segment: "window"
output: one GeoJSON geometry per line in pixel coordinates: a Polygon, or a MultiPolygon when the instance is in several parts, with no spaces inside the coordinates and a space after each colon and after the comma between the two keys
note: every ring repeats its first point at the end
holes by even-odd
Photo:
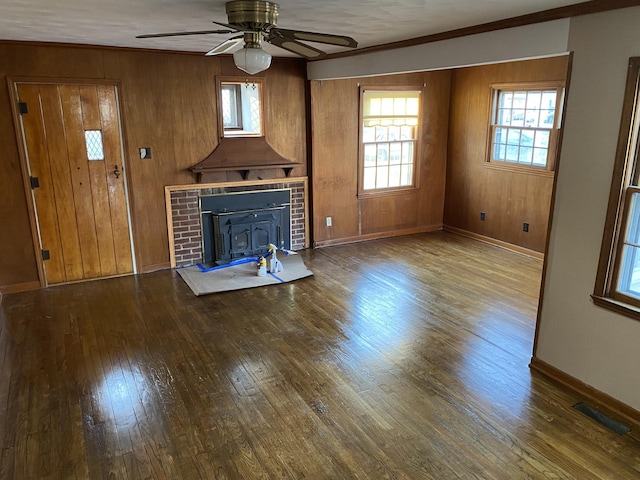
{"type": "Polygon", "coordinates": [[[262,79],[257,78],[250,81],[230,79],[219,79],[219,109],[221,113],[222,137],[255,136],[263,136],[262,112],[263,108],[262,95],[262,79]]]}
{"type": "Polygon", "coordinates": [[[361,134],[360,157],[360,184],[359,193],[369,193],[414,187],[416,174],[417,134],[418,136],[421,90],[361,90],[361,134]]]}
{"type": "Polygon", "coordinates": [[[491,141],[488,162],[495,164],[553,170],[558,129],[560,120],[563,95],[563,86],[551,84],[519,84],[517,85],[493,85],[493,103],[491,129],[491,141]]]}
{"type": "Polygon", "coordinates": [[[85,130],[85,141],[87,153],[88,160],[104,160],[104,151],[103,147],[102,134],[101,130],[85,130]]]}
{"type": "Polygon", "coordinates": [[[640,144],[640,57],[630,58],[629,70],[625,94],[612,183],[598,271],[593,298],[595,303],[631,316],[640,320],[640,164],[639,160],[640,144]]]}

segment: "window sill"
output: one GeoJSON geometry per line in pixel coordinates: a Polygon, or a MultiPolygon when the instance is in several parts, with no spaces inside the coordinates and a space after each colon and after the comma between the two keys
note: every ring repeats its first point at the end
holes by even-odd
{"type": "Polygon", "coordinates": [[[640,320],[640,308],[634,306],[624,302],[618,301],[608,297],[604,297],[595,295],[591,295],[594,304],[598,306],[626,316],[635,320],[640,320]]]}
{"type": "Polygon", "coordinates": [[[390,189],[365,191],[358,192],[357,198],[362,199],[376,197],[394,196],[412,193],[418,190],[418,188],[414,186],[410,186],[404,187],[390,189]]]}
{"type": "Polygon", "coordinates": [[[533,167],[524,165],[507,163],[497,162],[489,162],[485,161],[482,165],[486,168],[511,172],[516,173],[524,174],[541,176],[546,177],[554,177],[554,172],[541,167],[533,167]]]}

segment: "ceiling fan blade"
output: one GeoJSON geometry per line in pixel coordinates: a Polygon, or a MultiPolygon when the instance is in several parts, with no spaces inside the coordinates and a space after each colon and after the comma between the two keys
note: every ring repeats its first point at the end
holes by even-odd
{"type": "Polygon", "coordinates": [[[294,40],[277,37],[270,37],[265,39],[267,42],[301,56],[311,59],[318,58],[324,56],[325,52],[310,46],[294,40]]]}
{"type": "Polygon", "coordinates": [[[237,36],[239,37],[234,37],[226,40],[221,43],[215,47],[205,54],[205,56],[211,56],[225,53],[233,49],[242,43],[243,43],[243,36],[237,36]]]}
{"type": "Polygon", "coordinates": [[[240,30],[232,25],[219,22],[215,21],[212,21],[212,23],[231,29],[235,32],[240,31],[240,30]]]}
{"type": "Polygon", "coordinates": [[[201,31],[179,32],[150,34],[139,35],[134,38],[154,38],[176,36],[198,35],[211,34],[221,34],[234,33],[236,30],[209,30],[205,31],[201,31]]]}
{"type": "Polygon", "coordinates": [[[350,37],[346,36],[312,32],[284,29],[274,27],[269,30],[269,37],[277,37],[290,40],[297,40],[328,44],[354,48],[358,46],[357,41],[350,37]]]}

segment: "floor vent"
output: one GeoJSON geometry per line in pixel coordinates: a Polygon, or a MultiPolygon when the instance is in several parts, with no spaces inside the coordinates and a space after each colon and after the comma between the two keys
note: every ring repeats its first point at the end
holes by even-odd
{"type": "Polygon", "coordinates": [[[573,408],[583,413],[619,435],[623,435],[630,432],[630,428],[600,412],[592,407],[582,402],[574,404],[573,408]]]}

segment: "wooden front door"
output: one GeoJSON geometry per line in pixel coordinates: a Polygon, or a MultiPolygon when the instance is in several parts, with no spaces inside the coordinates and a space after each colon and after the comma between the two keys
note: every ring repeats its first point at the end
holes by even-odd
{"type": "Polygon", "coordinates": [[[16,83],[20,105],[22,129],[29,172],[31,178],[36,220],[41,245],[46,284],[52,284],[124,274],[133,272],[132,253],[126,196],[116,89],[115,85],[88,85],[16,83]]]}

